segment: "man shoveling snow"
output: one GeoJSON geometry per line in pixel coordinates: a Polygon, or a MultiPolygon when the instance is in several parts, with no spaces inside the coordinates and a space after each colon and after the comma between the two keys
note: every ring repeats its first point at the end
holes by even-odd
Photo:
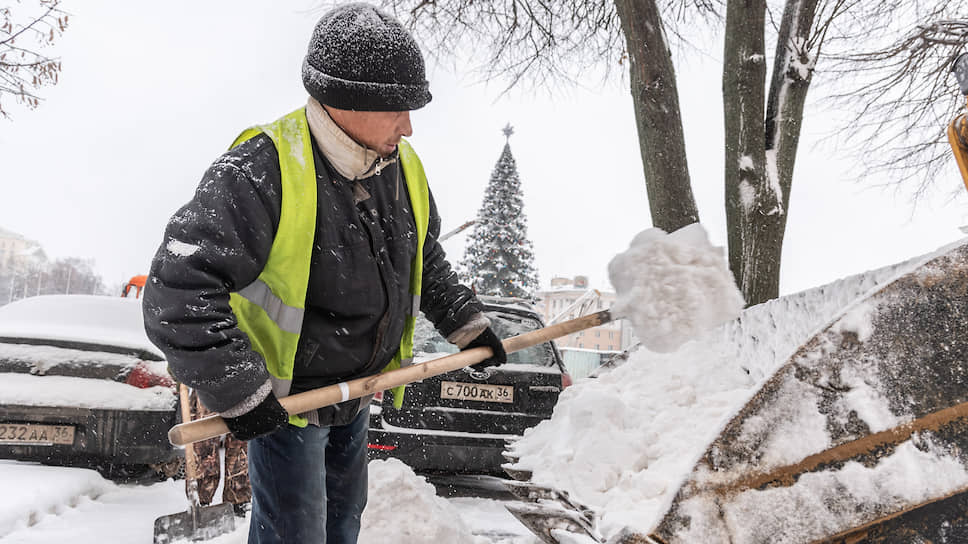
{"type": "MultiPolygon", "coordinates": [[[[622,286],[628,286],[619,309],[631,315],[650,343],[655,337],[664,350],[672,349],[697,330],[716,325],[742,308],[742,302],[723,262],[721,250],[710,245],[702,228],[697,225],[669,235],[653,229],[637,238],[627,257],[644,275],[628,274],[621,279],[622,286]],[[642,288],[642,281],[662,286],[651,292],[642,288]],[[708,311],[702,306],[703,301],[714,301],[714,311],[708,311]],[[697,316],[688,315],[691,308],[704,308],[697,316]],[[654,326],[659,334],[651,335],[650,326],[654,326]],[[671,327],[661,323],[663,317],[666,322],[675,323],[671,327]]],[[[305,392],[282,399],[287,410],[296,414],[348,400],[462,367],[492,356],[491,349],[477,348],[424,363],[305,392]]],[[[509,353],[612,320],[609,310],[595,314],[504,340],[501,351],[509,353]]],[[[218,434],[227,422],[201,420],[176,426],[169,435],[174,444],[182,444],[218,434]]]]}

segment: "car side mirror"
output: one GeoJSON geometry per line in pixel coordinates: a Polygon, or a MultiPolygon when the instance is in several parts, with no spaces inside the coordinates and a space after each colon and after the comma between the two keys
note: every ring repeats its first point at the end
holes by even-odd
{"type": "Polygon", "coordinates": [[[952,67],[952,71],[955,75],[963,95],[968,96],[968,53],[963,53],[955,59],[952,67]]]}

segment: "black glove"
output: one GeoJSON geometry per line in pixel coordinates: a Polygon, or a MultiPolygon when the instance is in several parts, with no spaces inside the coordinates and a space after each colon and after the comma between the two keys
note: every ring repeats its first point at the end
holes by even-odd
{"type": "Polygon", "coordinates": [[[493,356],[470,367],[477,371],[481,371],[489,367],[507,363],[507,355],[501,341],[489,326],[473,340],[466,345],[461,351],[479,347],[490,347],[493,352],[493,356]]]}
{"type": "Polygon", "coordinates": [[[269,395],[258,405],[251,410],[237,417],[229,418],[223,418],[232,435],[238,440],[247,441],[260,436],[270,434],[288,423],[289,415],[276,398],[274,394],[270,391],[269,395]]]}

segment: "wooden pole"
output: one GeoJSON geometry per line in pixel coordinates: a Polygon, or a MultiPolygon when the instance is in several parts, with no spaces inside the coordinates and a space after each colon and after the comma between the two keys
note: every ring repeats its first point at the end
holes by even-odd
{"type": "MultiPolygon", "coordinates": [[[[492,349],[485,347],[479,347],[425,362],[382,373],[308,391],[279,399],[280,404],[291,414],[298,414],[386,390],[481,362],[492,356],[492,349]]],[[[503,340],[503,346],[508,354],[576,332],[611,322],[613,318],[609,310],[599,312],[503,340]]],[[[174,426],[169,432],[169,439],[173,445],[180,446],[228,433],[228,429],[220,416],[214,415],[174,426]]]]}

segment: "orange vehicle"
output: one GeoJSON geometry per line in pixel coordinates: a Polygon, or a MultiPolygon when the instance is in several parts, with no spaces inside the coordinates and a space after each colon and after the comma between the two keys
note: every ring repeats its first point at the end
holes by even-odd
{"type": "Polygon", "coordinates": [[[145,285],[147,279],[147,275],[137,275],[132,277],[122,289],[121,296],[127,298],[139,298],[145,285]]]}
{"type": "MultiPolygon", "coordinates": [[[[949,125],[947,135],[960,171],[967,188],[968,186],[968,116],[962,112],[949,125]]],[[[955,60],[952,70],[955,74],[963,94],[968,98],[968,53],[963,53],[955,60]]]]}

